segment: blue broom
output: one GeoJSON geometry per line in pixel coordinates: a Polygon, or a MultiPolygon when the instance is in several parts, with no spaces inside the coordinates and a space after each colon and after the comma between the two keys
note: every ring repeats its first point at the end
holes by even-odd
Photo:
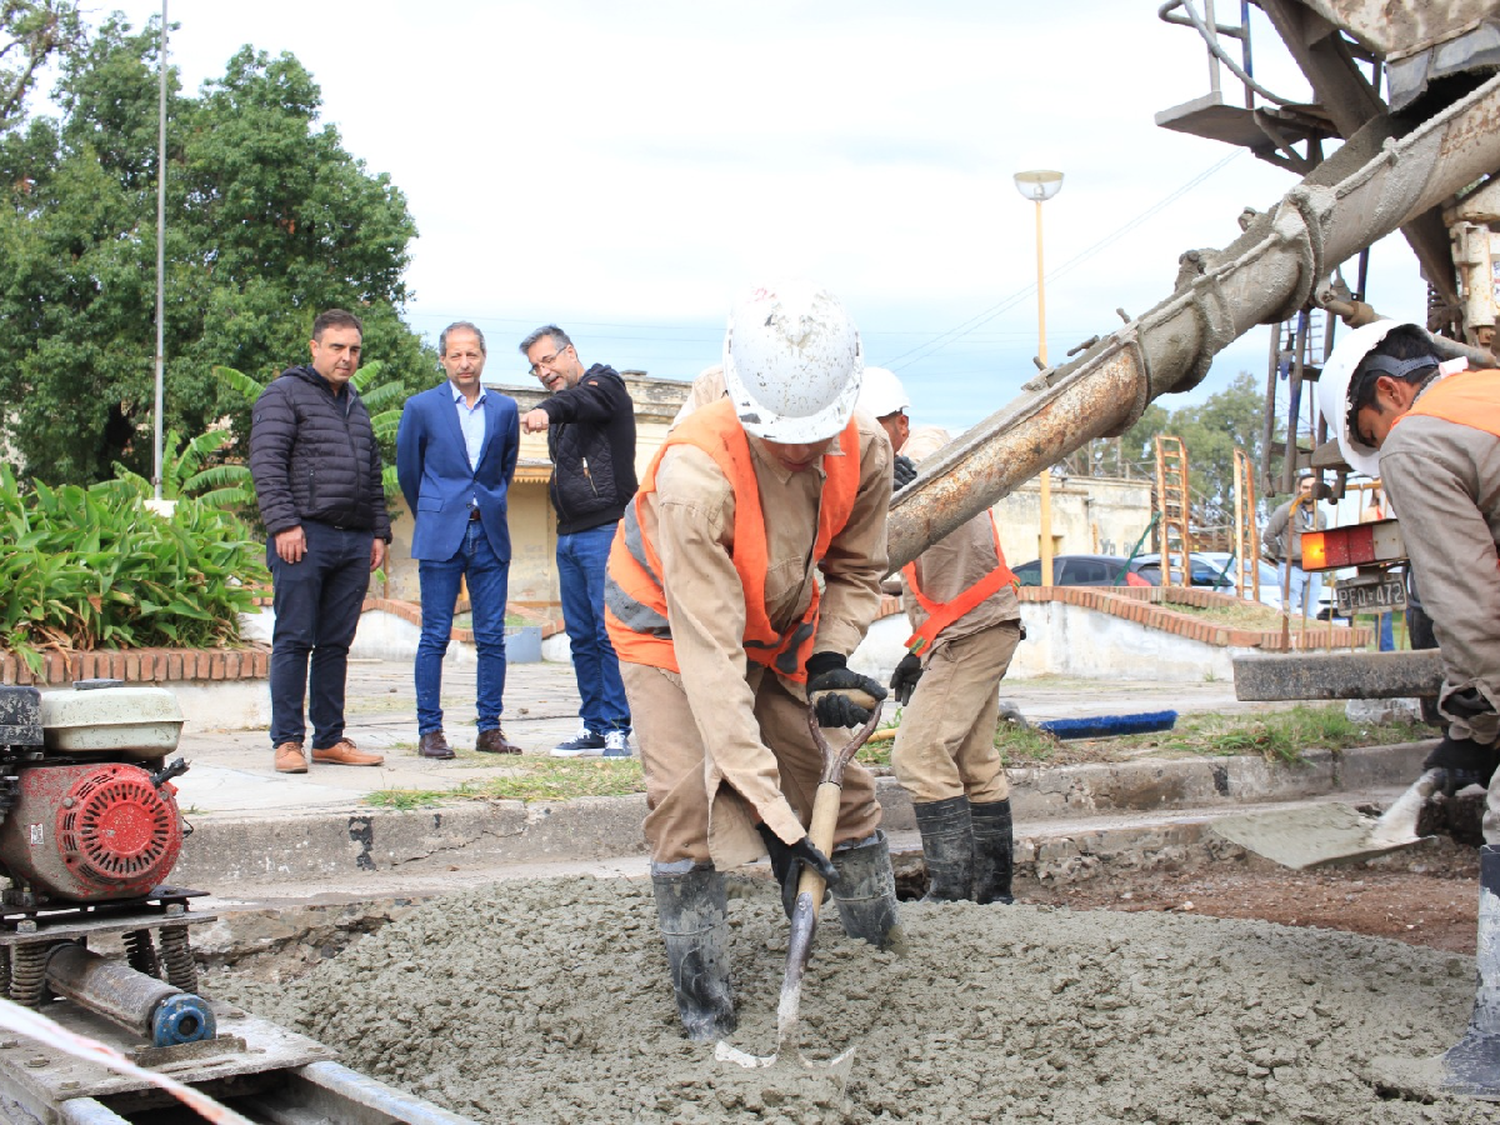
{"type": "Polygon", "coordinates": [[[1175,724],[1177,712],[1168,710],[1124,715],[1109,715],[1070,719],[1057,719],[1034,724],[1059,739],[1101,738],[1170,730],[1175,724]]]}

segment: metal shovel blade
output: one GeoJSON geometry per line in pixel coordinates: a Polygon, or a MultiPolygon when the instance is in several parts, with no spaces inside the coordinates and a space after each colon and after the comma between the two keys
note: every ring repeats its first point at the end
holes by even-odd
{"type": "Polygon", "coordinates": [[[1415,845],[1428,837],[1418,836],[1415,830],[1422,805],[1437,785],[1431,772],[1414,783],[1379,819],[1365,816],[1349,805],[1326,804],[1249,814],[1215,820],[1211,827],[1226,839],[1288,868],[1297,870],[1324,865],[1354,862],[1415,845]]]}
{"type": "MultiPolygon", "coordinates": [[[[716,1045],[715,1056],[720,1061],[734,1062],[748,1069],[772,1067],[778,1063],[787,1044],[793,1041],[799,1020],[802,983],[818,921],[813,894],[802,891],[796,901],[791,922],[786,966],[777,1011],[777,1042],[775,1052],[766,1056],[753,1055],[720,1040],[716,1045]]],[[[798,1054],[798,1062],[803,1070],[830,1071],[847,1076],[855,1048],[851,1047],[827,1063],[813,1062],[798,1054]]]]}
{"type": "MultiPolygon", "coordinates": [[[[799,1017],[802,981],[810,955],[825,887],[823,878],[809,863],[802,866],[791,921],[786,964],[777,1012],[778,1033],[776,1049],[770,1056],[755,1056],[719,1040],[714,1056],[721,1061],[732,1061],[750,1070],[776,1065],[786,1045],[793,1039],[799,1017]]],[[[817,722],[815,709],[809,706],[808,719],[810,733],[822,756],[823,772],[816,791],[808,837],[824,855],[832,853],[844,768],[878,725],[882,707],[880,701],[874,701],[869,718],[843,747],[835,748],[828,743],[817,722]]],[[[830,1073],[841,1083],[846,1080],[854,1050],[852,1046],[829,1063],[814,1063],[799,1055],[802,1070],[830,1073]]]]}

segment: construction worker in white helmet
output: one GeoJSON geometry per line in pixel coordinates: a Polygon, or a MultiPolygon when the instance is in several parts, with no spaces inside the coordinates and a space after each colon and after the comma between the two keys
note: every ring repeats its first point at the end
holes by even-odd
{"type": "MultiPolygon", "coordinates": [[[[1012,904],[1013,831],[1008,779],[994,742],[999,712],[998,686],[1023,635],[1015,577],[1006,564],[992,512],[972,518],[902,569],[903,602],[914,632],[889,684],[903,709],[892,752],[894,774],[912,798],[929,880],[925,901],[973,900],[982,904],[1012,904]]],[[[898,457],[897,489],[915,477],[915,465],[948,442],[948,434],[935,426],[912,431],[908,417],[909,400],[897,376],[883,368],[866,367],[858,408],[880,421],[898,457]],[[902,461],[912,468],[905,482],[901,478],[902,461]]]]}
{"type": "Polygon", "coordinates": [[[1407,531],[1402,537],[1436,634],[1445,676],[1437,707],[1446,725],[1445,737],[1426,761],[1426,768],[1447,770],[1449,791],[1472,782],[1491,785],[1482,827],[1487,844],[1500,843],[1500,795],[1493,786],[1500,733],[1500,519],[1500,370],[1465,371],[1465,361],[1441,361],[1431,337],[1417,325],[1384,320],[1355,329],[1334,350],[1319,380],[1319,408],[1350,467],[1380,481],[1391,507],[1407,531]]]}
{"type": "Polygon", "coordinates": [[[805,862],[828,880],[846,933],[884,945],[896,920],[895,886],[872,775],[854,762],[844,774],[832,857],[813,846],[807,832],[822,759],[807,722],[810,694],[821,727],[858,726],[886,693],[882,685],[845,667],[878,610],[892,474],[890,445],[874,422],[854,415],[863,364],[857,328],[833,295],[802,282],[752,289],[731,312],[723,350],[724,394],[676,424],[644,475],[611,551],[606,588],[607,620],[635,720],[648,794],[645,825],[656,901],[680,1017],[690,1038],[710,1041],[735,1027],[723,871],[769,855],[782,888],[794,887],[805,862]]]}

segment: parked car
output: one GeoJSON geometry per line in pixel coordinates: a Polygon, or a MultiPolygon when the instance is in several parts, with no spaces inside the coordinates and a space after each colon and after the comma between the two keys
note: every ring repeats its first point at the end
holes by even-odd
{"type": "MultiPolygon", "coordinates": [[[[1146,586],[1151,584],[1139,575],[1131,572],[1126,559],[1118,556],[1087,554],[1066,554],[1053,557],[1053,585],[1108,586],[1119,585],[1146,586]]],[[[1034,560],[1012,569],[1022,586],[1041,586],[1041,560],[1034,560]]]]}
{"type": "MultiPolygon", "coordinates": [[[[1236,557],[1227,552],[1194,552],[1191,556],[1191,585],[1212,588],[1224,593],[1239,596],[1239,571],[1232,561],[1236,557]]],[[[1279,610],[1282,602],[1276,567],[1259,559],[1260,602],[1279,610]]],[[[1161,585],[1161,559],[1158,553],[1137,556],[1132,562],[1132,569],[1153,585],[1161,585]]]]}
{"type": "MultiPolygon", "coordinates": [[[[1260,602],[1278,610],[1283,607],[1279,577],[1276,566],[1262,559],[1257,561],[1259,576],[1260,602]]],[[[1229,580],[1234,593],[1239,594],[1239,570],[1235,556],[1227,552],[1203,552],[1194,554],[1208,561],[1214,568],[1216,574],[1223,573],[1229,580]]]]}

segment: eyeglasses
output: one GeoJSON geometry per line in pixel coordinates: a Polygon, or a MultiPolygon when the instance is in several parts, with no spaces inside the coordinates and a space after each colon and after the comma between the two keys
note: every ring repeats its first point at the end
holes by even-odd
{"type": "Polygon", "coordinates": [[[542,368],[552,369],[557,359],[572,345],[570,344],[549,355],[540,359],[530,367],[530,373],[534,376],[540,376],[542,368]]]}

